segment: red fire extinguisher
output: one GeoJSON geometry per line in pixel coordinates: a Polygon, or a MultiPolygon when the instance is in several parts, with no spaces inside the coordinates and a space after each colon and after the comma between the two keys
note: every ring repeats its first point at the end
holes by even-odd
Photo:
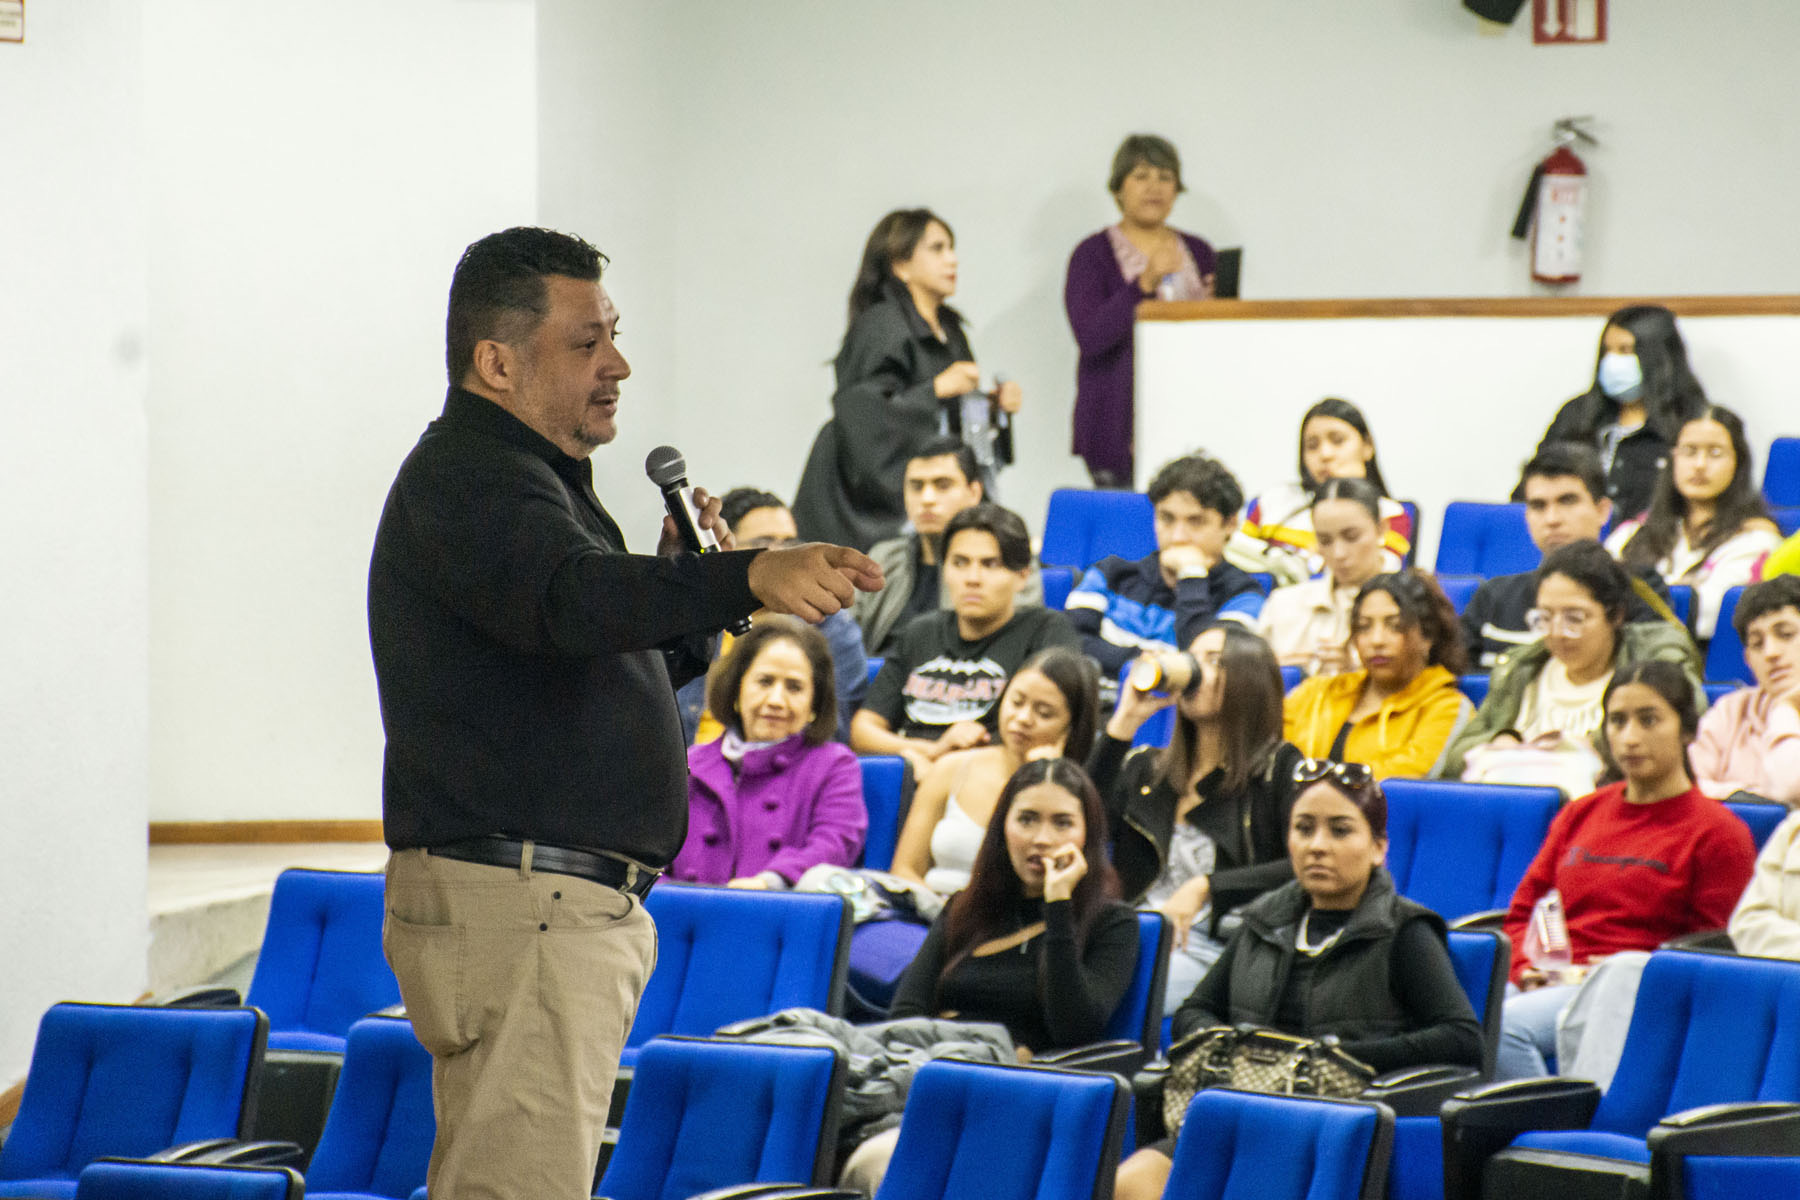
{"type": "Polygon", "coordinates": [[[1556,148],[1534,168],[1512,235],[1522,240],[1530,231],[1532,279],[1553,285],[1578,282],[1581,272],[1583,231],[1589,178],[1586,166],[1569,146],[1577,140],[1597,145],[1596,139],[1577,123],[1592,118],[1565,118],[1554,125],[1556,148]]]}

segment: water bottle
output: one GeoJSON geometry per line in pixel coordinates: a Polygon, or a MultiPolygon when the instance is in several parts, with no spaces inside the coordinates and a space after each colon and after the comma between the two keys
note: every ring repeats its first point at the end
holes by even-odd
{"type": "Polygon", "coordinates": [[[1559,889],[1552,888],[1539,899],[1532,910],[1524,938],[1523,952],[1526,958],[1553,982],[1559,981],[1573,967],[1573,955],[1567,928],[1565,911],[1559,889]]]}

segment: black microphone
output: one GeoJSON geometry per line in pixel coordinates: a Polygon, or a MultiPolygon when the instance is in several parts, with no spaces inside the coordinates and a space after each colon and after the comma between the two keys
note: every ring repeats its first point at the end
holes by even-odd
{"type": "MultiPolygon", "coordinates": [[[[694,503],[694,489],[689,485],[684,457],[675,447],[665,445],[652,449],[645,461],[646,475],[661,491],[667,511],[673,520],[683,544],[691,552],[700,554],[719,550],[718,540],[710,529],[702,529],[698,523],[698,510],[694,503]]],[[[747,615],[728,624],[725,629],[736,637],[750,632],[752,625],[747,615]]]]}

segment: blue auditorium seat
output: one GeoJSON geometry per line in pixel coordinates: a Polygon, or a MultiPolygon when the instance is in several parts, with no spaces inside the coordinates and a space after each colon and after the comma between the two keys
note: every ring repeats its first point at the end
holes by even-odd
{"type": "Polygon", "coordinates": [[[1522,503],[1499,504],[1457,501],[1446,506],[1435,566],[1436,575],[1478,576],[1487,578],[1536,570],[1542,556],[1529,536],[1522,503]]]}
{"type": "Polygon", "coordinates": [[[82,1170],[74,1195],[75,1200],[302,1200],[304,1190],[300,1176],[292,1168],[263,1166],[232,1167],[189,1163],[112,1159],[101,1159],[82,1170]]]}
{"type": "Polygon", "coordinates": [[[1399,893],[1440,913],[1449,921],[1506,907],[1537,852],[1564,797],[1556,788],[1395,779],[1383,781],[1389,807],[1387,865],[1399,893]]]}
{"type": "Polygon", "coordinates": [[[1726,801],[1725,806],[1742,820],[1749,829],[1753,840],[1759,850],[1789,812],[1786,806],[1778,802],[1726,801]]]}
{"type": "Polygon", "coordinates": [[[865,867],[887,871],[891,866],[900,830],[913,787],[909,764],[903,757],[888,755],[859,756],[864,802],[868,815],[868,826],[862,862],[865,867]]]}
{"type": "Polygon", "coordinates": [[[400,1002],[399,987],[385,959],[380,939],[384,910],[384,875],[375,873],[294,869],[284,870],[275,882],[268,921],[245,1003],[263,1010],[270,1020],[270,1050],[323,1050],[342,1053],[350,1026],[362,1017],[400,1002]]]}
{"type": "Polygon", "coordinates": [[[306,1196],[311,1200],[402,1200],[424,1184],[435,1135],[431,1055],[418,1043],[409,1020],[377,1017],[359,1021],[349,1030],[344,1063],[321,1139],[306,1171],[306,1196]]]}
{"type": "Polygon", "coordinates": [[[1704,677],[1707,682],[1718,683],[1730,682],[1748,685],[1754,683],[1754,678],[1745,659],[1742,642],[1733,624],[1733,616],[1744,589],[1741,585],[1727,590],[1722,601],[1715,633],[1706,650],[1704,677]]]}
{"type": "Polygon", "coordinates": [[[1763,495],[1770,506],[1783,508],[1800,506],[1800,437],[1777,437],[1772,440],[1767,457],[1763,479],[1763,495]]]}
{"type": "Polygon", "coordinates": [[[1101,559],[1113,554],[1130,559],[1141,559],[1156,550],[1153,508],[1146,494],[1112,490],[1058,489],[1051,494],[1046,516],[1040,558],[1043,564],[1073,568],[1077,575],[1101,559]]]}
{"type": "Polygon", "coordinates": [[[1393,1134],[1393,1113],[1378,1103],[1263,1094],[1211,1087],[1197,1093],[1189,1106],[1175,1148],[1165,1195],[1170,1200],[1363,1200],[1383,1194],[1393,1134]]]}
{"type": "Polygon", "coordinates": [[[1065,608],[1067,598],[1076,581],[1075,571],[1068,567],[1045,567],[1040,569],[1045,608],[1060,611],[1065,608]]]}

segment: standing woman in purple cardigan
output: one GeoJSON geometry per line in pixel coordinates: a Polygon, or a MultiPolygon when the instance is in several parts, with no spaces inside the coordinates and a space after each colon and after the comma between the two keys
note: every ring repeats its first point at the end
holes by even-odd
{"type": "Polygon", "coordinates": [[[868,821],[856,755],[832,739],[837,721],[832,660],[823,634],[795,619],[775,618],[757,623],[715,666],[708,682],[708,707],[727,727],[720,740],[690,748],[689,834],[668,872],[672,879],[758,889],[787,889],[809,868],[822,864],[849,866],[861,851],[868,821]]]}
{"type": "Polygon", "coordinates": [[[1170,227],[1166,221],[1182,185],[1179,156],[1171,143],[1156,135],[1130,134],[1115,154],[1108,185],[1121,213],[1121,221],[1081,241],[1070,258],[1065,287],[1065,306],[1079,350],[1072,450],[1084,459],[1096,487],[1130,487],[1133,479],[1133,335],[1136,304],[1146,299],[1195,300],[1212,297],[1217,255],[1205,240],[1170,227]]]}

